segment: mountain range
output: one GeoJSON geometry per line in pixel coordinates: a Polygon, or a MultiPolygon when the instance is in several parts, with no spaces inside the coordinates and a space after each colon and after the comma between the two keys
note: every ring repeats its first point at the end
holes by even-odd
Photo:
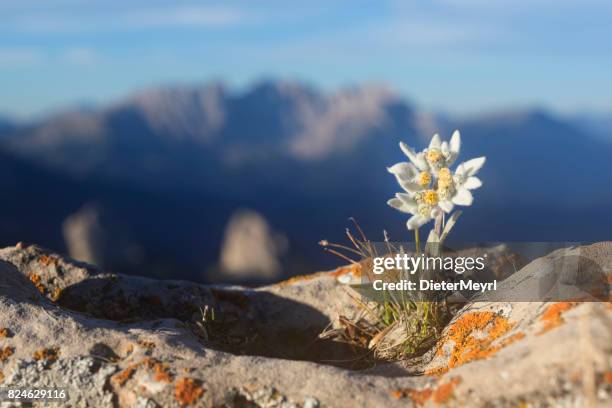
{"type": "Polygon", "coordinates": [[[421,149],[434,131],[448,138],[454,129],[461,129],[463,145],[460,161],[485,154],[488,160],[480,175],[485,185],[475,193],[475,204],[466,210],[453,234],[456,240],[483,241],[592,241],[609,239],[612,222],[608,214],[612,199],[609,179],[612,144],[581,121],[560,117],[544,110],[505,111],[458,118],[423,112],[389,89],[371,86],[355,87],[327,93],[297,82],[263,81],[242,92],[230,91],[220,83],[144,90],[103,108],[65,111],[29,123],[0,121],[0,186],[3,198],[0,204],[0,240],[7,245],[20,240],[40,243],[60,251],[68,251],[61,227],[67,218],[88,206],[97,208],[105,235],[105,268],[158,276],[208,281],[217,267],[225,228],[232,215],[243,208],[258,212],[272,228],[287,238],[288,250],[281,259],[285,276],[302,273],[337,264],[316,245],[320,238],[341,241],[350,216],[355,217],[372,240],[381,240],[384,229],[396,240],[411,240],[405,225],[405,216],[386,206],[386,201],[399,189],[386,167],[405,159],[398,147],[400,139],[421,149]]]}

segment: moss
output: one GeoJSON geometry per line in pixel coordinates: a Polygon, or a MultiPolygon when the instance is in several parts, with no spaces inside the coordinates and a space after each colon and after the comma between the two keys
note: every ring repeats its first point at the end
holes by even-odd
{"type": "Polygon", "coordinates": [[[13,355],[15,350],[14,348],[9,346],[6,346],[2,349],[0,349],[0,362],[2,362],[6,361],[9,357],[13,355]]]}
{"type": "Polygon", "coordinates": [[[449,360],[447,365],[434,368],[427,371],[426,375],[441,375],[454,368],[475,360],[484,359],[493,355],[502,348],[524,337],[524,333],[518,333],[500,342],[498,340],[509,332],[515,326],[507,318],[498,315],[491,311],[473,312],[462,315],[455,323],[450,326],[437,351],[437,356],[443,356],[446,344],[451,344],[451,348],[449,360]]]}
{"type": "Polygon", "coordinates": [[[175,388],[175,397],[178,402],[182,405],[189,405],[195,403],[204,393],[204,389],[201,385],[201,383],[199,380],[187,377],[184,377],[179,379],[176,383],[175,388]]]}
{"type": "Polygon", "coordinates": [[[543,334],[563,324],[564,322],[562,315],[566,312],[577,306],[580,302],[559,302],[551,305],[547,307],[547,308],[541,316],[540,320],[543,324],[541,331],[537,334],[539,335],[543,334]]]}

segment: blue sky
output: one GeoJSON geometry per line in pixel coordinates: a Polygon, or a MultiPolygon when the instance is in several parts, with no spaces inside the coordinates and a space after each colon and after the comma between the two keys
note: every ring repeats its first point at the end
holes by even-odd
{"type": "Polygon", "coordinates": [[[0,113],[25,117],[79,103],[106,104],[136,89],[164,84],[200,82],[215,79],[226,81],[231,87],[241,88],[258,79],[273,77],[300,79],[326,89],[368,82],[387,84],[422,107],[454,113],[468,113],[512,107],[541,106],[563,112],[586,110],[612,112],[612,3],[608,0],[551,0],[511,1],[507,0],[325,1],[233,1],[213,2],[141,0],[128,1],[98,0],[0,0],[0,113]]]}

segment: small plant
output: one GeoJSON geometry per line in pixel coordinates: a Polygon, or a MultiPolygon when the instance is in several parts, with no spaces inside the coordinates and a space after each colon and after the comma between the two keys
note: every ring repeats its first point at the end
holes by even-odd
{"type": "MultiPolygon", "coordinates": [[[[396,177],[403,191],[387,202],[392,207],[411,215],[407,222],[407,229],[414,231],[414,255],[439,256],[444,241],[460,216],[461,211],[452,212],[455,206],[470,206],[474,200],[471,191],[483,185],[476,175],[485,162],[485,157],[475,158],[459,164],[454,172],[450,168],[459,156],[461,141],[459,132],[455,130],[449,142],[442,142],[438,134],[434,135],[428,147],[418,153],[401,141],[400,147],[410,161],[397,163],[387,170],[396,177]],[[435,224],[429,233],[425,245],[421,245],[419,229],[431,221],[435,224]]],[[[452,314],[445,300],[433,300],[417,296],[407,296],[401,291],[399,295],[385,291],[383,300],[375,302],[363,301],[355,297],[362,312],[350,324],[350,330],[336,330],[335,334],[346,342],[363,343],[363,337],[368,338],[367,346],[377,358],[392,359],[404,359],[420,355],[434,344],[452,314]]],[[[347,235],[353,247],[349,247],[322,241],[322,245],[329,251],[354,263],[361,273],[370,274],[372,259],[379,256],[380,249],[366,237],[357,225],[361,238],[357,239],[347,229],[347,235]],[[359,262],[352,259],[349,254],[360,256],[359,262]]],[[[402,254],[406,251],[405,247],[392,245],[385,232],[385,255],[402,254]]],[[[395,279],[410,278],[404,270],[394,270],[389,272],[395,279]]],[[[354,287],[360,286],[355,282],[354,287]]]]}

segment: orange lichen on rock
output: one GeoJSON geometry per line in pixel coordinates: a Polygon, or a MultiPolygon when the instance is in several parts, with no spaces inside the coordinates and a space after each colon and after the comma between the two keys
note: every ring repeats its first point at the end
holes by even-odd
{"type": "Polygon", "coordinates": [[[5,377],[3,372],[2,371],[1,369],[0,371],[0,383],[2,383],[3,382],[5,377]]]}
{"type": "Polygon", "coordinates": [[[123,386],[134,374],[138,368],[142,366],[151,371],[153,371],[153,380],[160,382],[169,383],[173,381],[173,376],[168,369],[167,365],[154,358],[147,357],[139,362],[130,365],[112,378],[113,383],[119,386],[123,386]]]}
{"type": "Polygon", "coordinates": [[[436,403],[445,403],[452,397],[454,389],[461,381],[460,377],[455,377],[448,382],[440,385],[434,388],[425,388],[420,390],[408,388],[397,390],[392,392],[393,396],[398,399],[405,398],[410,398],[413,403],[417,406],[422,406],[426,404],[429,399],[436,403]]]}
{"type": "Polygon", "coordinates": [[[133,375],[136,370],[138,364],[134,364],[129,366],[111,378],[111,382],[117,385],[118,386],[123,386],[133,375]]]}
{"type": "Polygon", "coordinates": [[[36,274],[31,273],[27,275],[29,279],[34,285],[40,293],[44,295],[46,291],[45,287],[42,285],[40,276],[36,274]]]}
{"type": "Polygon", "coordinates": [[[351,274],[352,276],[356,278],[360,278],[361,277],[362,269],[362,265],[359,263],[355,263],[350,265],[342,267],[341,267],[331,272],[328,274],[336,278],[347,274],[351,274]]]}
{"type": "Polygon", "coordinates": [[[40,349],[34,352],[32,357],[36,360],[55,361],[59,356],[59,347],[54,347],[50,348],[46,348],[40,349]]]}
{"type": "Polygon", "coordinates": [[[6,338],[11,336],[11,333],[9,329],[7,328],[0,328],[0,338],[6,338]]]}
{"type": "Polygon", "coordinates": [[[433,393],[432,398],[433,402],[438,403],[446,403],[452,398],[455,388],[461,383],[461,379],[458,377],[452,379],[448,382],[439,386],[433,393]]]}
{"type": "Polygon", "coordinates": [[[153,358],[145,358],[142,363],[149,369],[154,372],[153,380],[160,382],[169,383],[173,381],[173,377],[168,368],[167,365],[153,358]]]}
{"type": "Polygon", "coordinates": [[[392,392],[392,396],[398,399],[405,398],[409,398],[418,406],[424,405],[434,392],[431,388],[427,388],[420,390],[407,388],[405,389],[396,390],[392,392]]]}
{"type": "Polygon", "coordinates": [[[54,302],[58,301],[61,295],[62,291],[62,289],[58,287],[56,287],[53,291],[51,296],[51,300],[54,302]]]}
{"type": "Polygon", "coordinates": [[[38,260],[39,263],[45,266],[58,263],[57,262],[57,258],[52,256],[46,255],[42,255],[38,260]]]}
{"type": "Polygon", "coordinates": [[[445,345],[452,344],[448,365],[429,369],[425,374],[440,376],[452,368],[460,366],[471,361],[488,358],[504,347],[524,337],[524,333],[518,333],[500,342],[496,341],[508,333],[515,326],[508,319],[491,311],[465,313],[450,327],[437,351],[438,356],[444,355],[445,345]]]}
{"type": "Polygon", "coordinates": [[[6,361],[9,357],[13,355],[15,350],[14,348],[9,346],[6,346],[2,349],[0,349],[0,362],[2,362],[6,361]]]}
{"type": "Polygon", "coordinates": [[[179,379],[176,383],[175,388],[175,397],[178,402],[182,405],[188,405],[192,404],[198,400],[204,393],[204,389],[201,385],[201,383],[199,380],[187,377],[184,377],[179,379]]]}
{"type": "Polygon", "coordinates": [[[563,314],[568,311],[577,306],[580,302],[559,302],[551,305],[547,307],[547,308],[541,316],[539,321],[543,322],[543,326],[541,331],[537,334],[539,335],[543,334],[559,326],[564,323],[563,314]]]}

